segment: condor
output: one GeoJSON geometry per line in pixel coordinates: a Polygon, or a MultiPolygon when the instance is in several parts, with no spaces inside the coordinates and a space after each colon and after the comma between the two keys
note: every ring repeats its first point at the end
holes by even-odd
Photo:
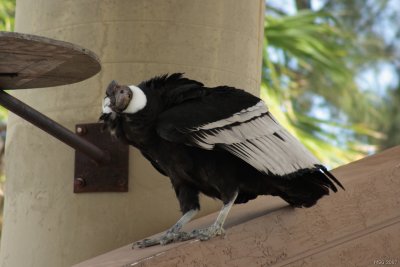
{"type": "Polygon", "coordinates": [[[279,196],[294,207],[310,207],[331,190],[337,192],[335,184],[343,188],[340,182],[294,137],[278,123],[262,100],[242,90],[226,86],[211,88],[205,87],[202,83],[183,77],[181,73],[156,77],[135,86],[119,85],[114,81],[108,86],[103,104],[103,113],[100,118],[114,135],[125,142],[139,149],[144,156],[162,174],[169,177],[178,199],[183,216],[165,234],[158,238],[139,241],[135,245],[143,247],[197,238],[205,240],[224,233],[223,224],[233,204],[244,203],[261,195],[279,196]],[[200,209],[199,198],[200,193],[223,201],[223,206],[214,224],[207,228],[186,233],[181,230],[182,226],[192,219],[200,209]]]}

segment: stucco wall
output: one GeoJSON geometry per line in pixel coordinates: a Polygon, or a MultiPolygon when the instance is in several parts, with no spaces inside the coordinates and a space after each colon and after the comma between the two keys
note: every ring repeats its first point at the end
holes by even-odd
{"type": "MultiPolygon", "coordinates": [[[[105,87],[113,78],[120,83],[134,84],[158,74],[177,72],[185,72],[187,76],[200,80],[209,86],[225,84],[236,86],[257,94],[260,84],[264,1],[226,0],[199,0],[195,1],[177,0],[164,1],[150,0],[103,0],[17,0],[16,31],[40,35],[76,43],[97,53],[101,59],[103,71],[98,75],[78,84],[54,88],[17,91],[14,95],[72,130],[75,124],[97,121],[105,87]]],[[[10,115],[8,127],[6,150],[7,163],[6,170],[7,179],[4,224],[0,255],[0,266],[68,266],[169,227],[181,215],[168,179],[157,174],[135,149],[130,150],[129,193],[115,193],[73,194],[72,189],[74,166],[74,154],[73,150],[14,115],[10,115]]],[[[215,210],[220,204],[209,200],[201,202],[205,213],[215,210]]]]}

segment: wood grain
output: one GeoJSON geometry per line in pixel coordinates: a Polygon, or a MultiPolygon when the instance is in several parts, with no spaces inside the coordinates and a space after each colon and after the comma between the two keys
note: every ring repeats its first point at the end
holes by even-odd
{"type": "Polygon", "coordinates": [[[75,83],[86,79],[94,75],[100,71],[101,67],[98,57],[92,52],[86,49],[70,43],[33,35],[10,32],[0,32],[0,89],[19,89],[48,87],[75,83]]]}

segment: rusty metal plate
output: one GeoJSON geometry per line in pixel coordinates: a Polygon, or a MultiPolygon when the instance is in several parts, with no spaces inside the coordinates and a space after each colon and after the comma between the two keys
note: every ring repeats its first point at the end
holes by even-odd
{"type": "Polygon", "coordinates": [[[128,145],[124,144],[111,136],[109,132],[105,130],[102,130],[102,123],[91,123],[89,124],[77,124],[75,130],[78,135],[97,146],[101,149],[108,152],[110,156],[110,163],[100,165],[93,160],[77,150],[75,152],[75,165],[74,188],[74,193],[101,192],[128,192],[128,164],[129,156],[128,145]]]}

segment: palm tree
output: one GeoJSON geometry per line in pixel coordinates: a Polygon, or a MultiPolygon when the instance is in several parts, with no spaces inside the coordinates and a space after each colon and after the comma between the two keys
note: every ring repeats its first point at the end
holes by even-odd
{"type": "Polygon", "coordinates": [[[338,21],[328,13],[303,10],[294,15],[289,16],[275,10],[272,14],[267,14],[265,21],[265,51],[263,61],[263,96],[280,121],[288,128],[321,160],[333,167],[359,158],[375,148],[368,143],[373,139],[380,138],[381,134],[367,127],[366,122],[377,117],[374,100],[372,96],[360,90],[354,80],[356,69],[349,64],[348,58],[358,54],[353,51],[351,44],[354,40],[353,36],[343,30],[338,21]]]}

